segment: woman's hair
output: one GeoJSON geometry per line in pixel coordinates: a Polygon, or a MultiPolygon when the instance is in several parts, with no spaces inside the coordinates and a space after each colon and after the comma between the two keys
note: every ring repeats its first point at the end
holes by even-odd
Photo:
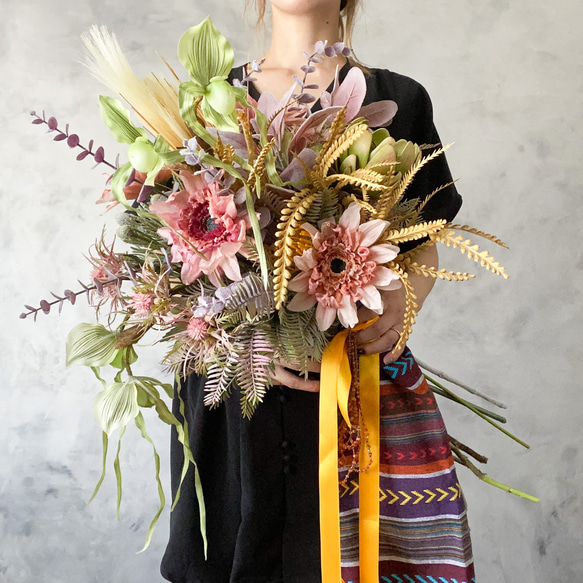
{"type": "MultiPolygon", "coordinates": [[[[352,37],[355,21],[356,12],[361,0],[341,0],[341,7],[339,29],[339,36],[342,42],[344,42],[346,46],[351,47],[352,43],[352,37]]],[[[267,0],[246,0],[246,6],[252,2],[255,4],[258,16],[257,19],[257,25],[263,24],[266,8],[266,4],[267,0]]]]}

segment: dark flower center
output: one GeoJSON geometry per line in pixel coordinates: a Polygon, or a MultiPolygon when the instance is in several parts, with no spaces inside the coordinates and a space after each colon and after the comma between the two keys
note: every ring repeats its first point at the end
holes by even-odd
{"type": "Polygon", "coordinates": [[[338,274],[342,273],[346,268],[346,261],[343,260],[339,258],[334,258],[330,263],[330,268],[333,273],[338,274]]]}
{"type": "Polygon", "coordinates": [[[179,226],[191,239],[201,241],[212,241],[221,237],[225,230],[225,228],[221,223],[217,223],[214,218],[209,215],[208,205],[198,204],[193,206],[183,209],[180,217],[179,226]]]}

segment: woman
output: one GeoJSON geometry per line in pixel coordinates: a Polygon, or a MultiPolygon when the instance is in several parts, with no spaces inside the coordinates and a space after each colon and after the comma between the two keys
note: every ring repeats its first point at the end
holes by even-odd
{"type": "MultiPolygon", "coordinates": [[[[241,418],[238,398],[232,398],[213,411],[202,404],[204,379],[191,375],[182,389],[190,431],[190,443],[200,471],[207,513],[208,559],[204,559],[192,471],[186,478],[178,505],[172,513],[170,541],[162,563],[162,576],[175,583],[316,583],[320,581],[320,541],[318,495],[318,380],[303,380],[282,364],[276,366],[273,386],[250,422],[241,418]]],[[[403,289],[383,293],[384,313],[376,323],[357,335],[363,354],[382,353],[382,362],[389,366],[381,374],[381,514],[379,580],[390,583],[405,580],[474,581],[473,564],[463,499],[459,489],[445,429],[432,395],[414,365],[401,385],[390,382],[390,365],[402,355],[392,350],[400,337],[405,305],[403,289]]],[[[316,40],[349,42],[358,0],[272,0],[272,41],[257,79],[250,86],[250,95],[255,98],[268,89],[278,100],[289,87],[291,78],[305,62],[302,51],[311,53],[316,40]]],[[[405,138],[421,145],[440,142],[433,124],[431,102],[422,86],[410,79],[385,70],[372,69],[368,72],[366,103],[392,98],[399,108],[389,130],[395,139],[405,138]]],[[[351,476],[341,496],[343,580],[358,582],[358,478],[351,476]]],[[[422,197],[452,180],[445,159],[441,156],[419,173],[407,194],[408,198],[422,197]]],[[[435,196],[424,210],[424,219],[453,219],[462,201],[452,185],[435,196]]],[[[323,61],[309,79],[320,87],[315,96],[332,83],[338,67],[341,81],[353,65],[340,55],[323,61]]],[[[420,306],[424,303],[435,280],[410,274],[420,306]]],[[[173,489],[177,487],[182,466],[182,450],[174,438],[172,453],[173,489]]],[[[428,266],[438,266],[436,247],[422,249],[416,260],[428,266]]],[[[244,66],[233,70],[232,79],[245,76],[244,66]]],[[[373,314],[361,307],[360,320],[368,320],[373,314]]],[[[265,11],[265,0],[258,0],[261,20],[265,11]]]]}

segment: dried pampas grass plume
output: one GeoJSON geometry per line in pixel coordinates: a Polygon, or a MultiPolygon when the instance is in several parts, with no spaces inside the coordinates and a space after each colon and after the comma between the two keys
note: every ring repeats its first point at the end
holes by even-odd
{"type": "Polygon", "coordinates": [[[93,25],[87,32],[82,34],[82,39],[88,52],[87,67],[95,78],[125,99],[143,122],[145,127],[152,135],[162,135],[173,149],[181,148],[184,140],[192,137],[192,133],[181,118],[178,103],[178,88],[179,80],[171,69],[175,79],[169,81],[150,73],[142,81],[137,77],[123,53],[115,35],[109,32],[106,27],[93,25]]]}

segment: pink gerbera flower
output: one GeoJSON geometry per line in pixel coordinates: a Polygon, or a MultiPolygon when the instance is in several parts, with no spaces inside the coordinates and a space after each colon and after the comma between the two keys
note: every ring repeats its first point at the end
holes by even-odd
{"type": "Polygon", "coordinates": [[[247,222],[245,218],[238,215],[232,192],[225,192],[217,182],[208,182],[201,176],[181,171],[180,176],[186,189],[172,194],[167,201],[154,202],[150,206],[150,210],[162,218],[169,226],[157,230],[172,246],[170,259],[174,262],[182,262],[181,279],[186,284],[190,284],[203,273],[207,275],[215,285],[219,285],[218,279],[223,273],[234,282],[242,279],[236,255],[246,237],[247,222]]]}
{"type": "Polygon", "coordinates": [[[337,225],[333,217],[323,223],[320,231],[306,222],[302,227],[312,235],[313,247],[293,259],[301,272],[289,283],[289,289],[297,293],[287,306],[290,311],[305,311],[317,303],[316,318],[320,330],[327,330],[333,323],[336,317],[345,328],[354,327],[358,322],[356,301],[379,314],[383,313],[383,304],[379,290],[391,290],[399,288],[401,283],[396,272],[382,265],[394,259],[399,254],[399,247],[388,244],[374,244],[388,225],[387,221],[376,219],[360,224],[360,207],[355,203],[351,203],[342,215],[337,225]]]}

